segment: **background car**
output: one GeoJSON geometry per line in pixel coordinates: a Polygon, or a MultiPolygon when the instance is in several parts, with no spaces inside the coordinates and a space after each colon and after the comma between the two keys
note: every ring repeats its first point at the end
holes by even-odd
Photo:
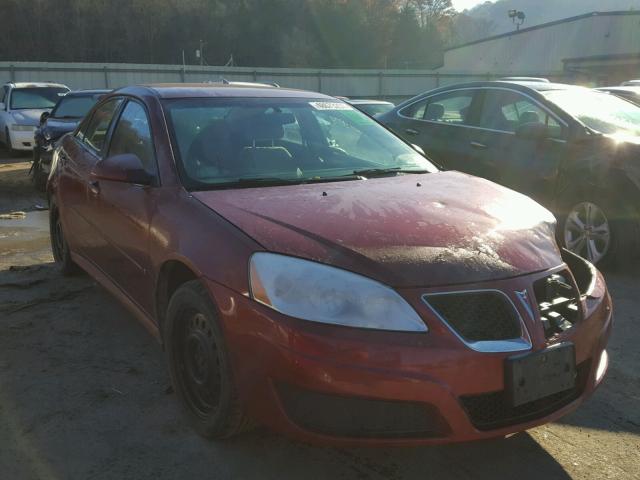
{"type": "Polygon", "coordinates": [[[630,101],[639,106],[640,106],[640,81],[638,86],[623,86],[601,87],[597,88],[596,90],[610,93],[626,100],[630,101]]]}
{"type": "Polygon", "coordinates": [[[373,117],[376,117],[385,113],[393,109],[395,105],[391,102],[379,100],[359,99],[345,99],[345,101],[352,105],[356,108],[360,110],[373,117]]]}
{"type": "Polygon", "coordinates": [[[53,83],[6,83],[0,90],[0,138],[9,151],[31,151],[34,146],[34,133],[39,124],[42,113],[50,111],[61,97],[71,90],[65,85],[53,83]]]}
{"type": "Polygon", "coordinates": [[[104,89],[102,90],[82,90],[70,92],[60,98],[50,113],[46,111],[41,114],[40,123],[34,134],[33,162],[30,173],[37,188],[43,190],[49,173],[53,149],[56,142],[61,136],[74,130],[85,115],[92,108],[102,95],[111,91],[104,89]]]}
{"type": "Polygon", "coordinates": [[[621,84],[623,86],[640,86],[640,79],[636,79],[632,80],[626,81],[621,84]]]}
{"type": "Polygon", "coordinates": [[[554,420],[578,407],[601,383],[608,365],[606,346],[612,324],[611,301],[602,275],[586,260],[556,247],[552,213],[529,198],[488,181],[457,172],[443,172],[390,131],[346,103],[319,93],[265,87],[224,85],[163,85],[122,88],[102,98],[73,134],[65,135],[57,148],[58,164],[50,181],[50,223],[53,254],[63,273],[82,268],[125,304],[163,344],[174,389],[193,427],[206,438],[225,438],[240,432],[256,421],[293,436],[318,443],[411,445],[476,440],[502,436],[554,420]]]}
{"type": "Polygon", "coordinates": [[[640,156],[640,108],[615,96],[581,87],[543,82],[478,82],[443,87],[410,99],[377,119],[407,140],[422,147],[429,157],[449,169],[458,170],[489,179],[528,195],[545,205],[559,216],[559,239],[566,247],[596,263],[628,262],[640,239],[640,170],[636,159],[640,156]]]}

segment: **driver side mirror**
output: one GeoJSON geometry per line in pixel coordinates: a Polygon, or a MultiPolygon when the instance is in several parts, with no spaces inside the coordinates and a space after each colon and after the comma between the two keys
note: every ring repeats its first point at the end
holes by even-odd
{"type": "Polygon", "coordinates": [[[42,113],[40,117],[40,123],[41,125],[44,124],[49,117],[50,116],[50,112],[46,111],[42,113]]]}
{"type": "Polygon", "coordinates": [[[536,140],[538,141],[551,137],[549,129],[545,124],[537,122],[531,123],[525,123],[521,125],[516,129],[515,133],[516,137],[529,140],[536,140]]]}
{"type": "Polygon", "coordinates": [[[137,155],[128,153],[106,157],[95,165],[91,174],[93,178],[104,180],[141,185],[153,185],[154,177],[145,170],[142,162],[137,155]]]}

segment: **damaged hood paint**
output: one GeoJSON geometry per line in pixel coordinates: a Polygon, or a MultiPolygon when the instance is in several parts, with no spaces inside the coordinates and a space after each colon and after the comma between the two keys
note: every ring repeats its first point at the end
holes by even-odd
{"type": "Polygon", "coordinates": [[[554,238],[555,221],[550,212],[525,196],[485,180],[457,172],[442,172],[422,175],[410,175],[346,182],[196,192],[193,196],[238,227],[270,251],[307,258],[363,274],[395,287],[424,287],[500,279],[555,267],[563,262],[554,238]]]}

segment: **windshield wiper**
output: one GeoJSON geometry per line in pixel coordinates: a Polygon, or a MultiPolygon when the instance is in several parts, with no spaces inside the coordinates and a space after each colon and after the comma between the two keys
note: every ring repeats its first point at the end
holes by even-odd
{"type": "Polygon", "coordinates": [[[264,177],[240,178],[226,182],[222,182],[214,184],[208,184],[202,186],[206,189],[214,189],[237,188],[265,186],[292,185],[333,182],[355,180],[361,180],[362,176],[350,174],[345,176],[329,177],[290,178],[292,179],[276,177],[264,177]]]}
{"type": "Polygon", "coordinates": [[[389,168],[376,168],[357,170],[353,171],[351,175],[354,175],[371,178],[371,177],[382,176],[391,174],[404,173],[414,173],[418,174],[429,173],[429,170],[421,169],[404,169],[401,167],[393,167],[389,168]]]}

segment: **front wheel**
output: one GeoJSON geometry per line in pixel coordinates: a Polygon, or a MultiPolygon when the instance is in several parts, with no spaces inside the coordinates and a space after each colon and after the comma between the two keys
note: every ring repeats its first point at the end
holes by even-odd
{"type": "Polygon", "coordinates": [[[229,353],[218,320],[218,314],[206,290],[198,279],[183,284],[172,296],[168,306],[163,335],[169,371],[174,389],[194,429],[202,436],[213,439],[227,438],[247,429],[250,424],[239,401],[231,369],[229,353]]]}
{"type": "Polygon", "coordinates": [[[632,213],[625,207],[625,203],[616,201],[614,195],[609,195],[606,200],[600,199],[582,199],[569,202],[561,223],[560,239],[567,249],[600,266],[614,266],[620,264],[624,253],[629,254],[628,250],[632,239],[631,227],[637,220],[632,213]]]}

